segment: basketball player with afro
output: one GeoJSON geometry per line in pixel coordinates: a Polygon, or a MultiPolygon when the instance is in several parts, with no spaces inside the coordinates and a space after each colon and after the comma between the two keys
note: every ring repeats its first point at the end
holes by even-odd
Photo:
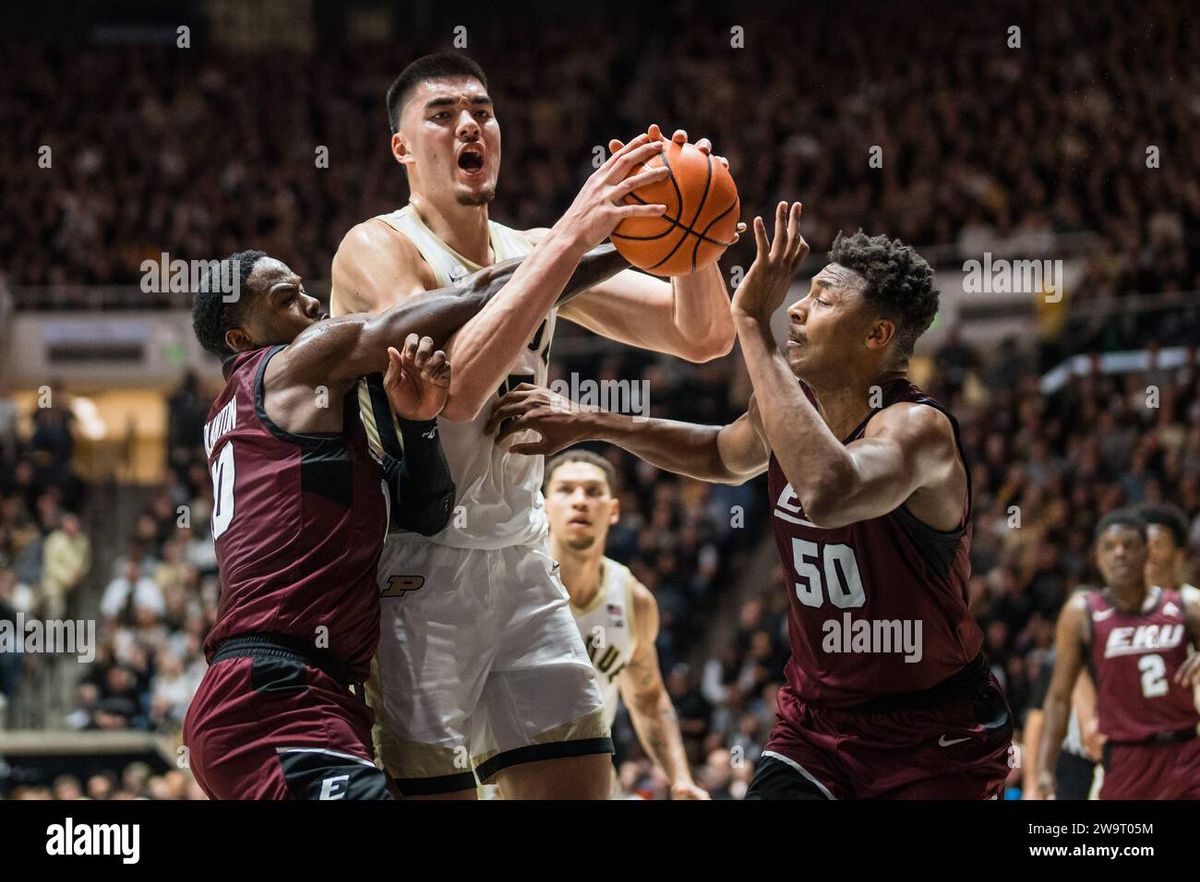
{"type": "Polygon", "coordinates": [[[778,699],[778,717],[746,798],[997,798],[1009,771],[1012,725],[1006,701],[981,652],[982,634],[967,609],[972,494],[956,421],[943,406],[909,381],[906,369],[915,343],[936,315],[938,299],[931,268],[910,246],[883,236],[839,235],[807,294],[787,308],[790,327],[785,348],[778,347],[768,321],[782,304],[809,249],[800,232],[801,205],[778,204],[772,240],[761,217],[754,220],[757,258],[733,297],[732,314],[754,389],[746,415],[723,427],[576,410],[546,390],[524,385],[501,401],[491,419],[501,437],[533,429],[542,439],[514,446],[513,451],[544,455],[589,438],[615,443],[658,467],[702,480],[739,484],[767,470],[775,538],[787,575],[791,653],[778,699]]]}

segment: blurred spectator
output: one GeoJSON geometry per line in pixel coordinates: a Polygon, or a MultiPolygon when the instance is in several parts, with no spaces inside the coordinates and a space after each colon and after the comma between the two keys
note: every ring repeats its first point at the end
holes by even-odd
{"type": "Polygon", "coordinates": [[[90,568],[91,542],[82,531],[79,517],[71,512],[62,515],[60,527],[49,534],[43,543],[42,586],[43,615],[48,618],[62,618],[65,614],[69,600],[90,568]]]}

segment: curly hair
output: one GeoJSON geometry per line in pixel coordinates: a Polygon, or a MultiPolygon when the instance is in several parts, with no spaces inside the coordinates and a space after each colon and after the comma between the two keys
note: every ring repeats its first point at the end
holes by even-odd
{"type": "Polygon", "coordinates": [[[848,236],[839,232],[828,254],[829,260],[861,274],[867,282],[863,292],[865,301],[881,315],[896,323],[896,353],[905,358],[911,356],[916,340],[928,329],[937,313],[939,293],[934,286],[934,273],[928,263],[910,246],[882,235],[869,236],[861,230],[848,236]]]}
{"type": "Polygon", "coordinates": [[[231,255],[212,268],[198,291],[194,293],[192,312],[192,325],[197,338],[204,349],[223,358],[227,358],[235,354],[225,343],[226,331],[239,325],[245,316],[248,305],[253,299],[247,280],[258,261],[266,256],[265,252],[257,250],[246,250],[231,255]],[[226,302],[226,294],[222,280],[223,268],[230,263],[236,264],[239,276],[239,295],[236,301],[226,302]]]}

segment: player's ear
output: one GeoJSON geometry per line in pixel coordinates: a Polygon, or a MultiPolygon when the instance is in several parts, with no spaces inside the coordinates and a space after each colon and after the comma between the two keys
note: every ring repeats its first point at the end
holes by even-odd
{"type": "Polygon", "coordinates": [[[873,323],[867,338],[867,346],[871,349],[881,349],[887,346],[896,336],[896,325],[894,321],[884,318],[880,318],[873,323]]]}
{"type": "Polygon", "coordinates": [[[414,160],[404,137],[401,132],[398,131],[392,134],[391,143],[391,147],[392,153],[397,162],[405,166],[413,164],[414,160]]]}
{"type": "Polygon", "coordinates": [[[611,511],[609,521],[609,526],[614,525],[618,522],[620,515],[620,498],[614,496],[611,505],[611,511]]]}
{"type": "Polygon", "coordinates": [[[254,347],[250,336],[241,326],[227,330],[224,338],[227,347],[234,352],[240,352],[254,347]]]}

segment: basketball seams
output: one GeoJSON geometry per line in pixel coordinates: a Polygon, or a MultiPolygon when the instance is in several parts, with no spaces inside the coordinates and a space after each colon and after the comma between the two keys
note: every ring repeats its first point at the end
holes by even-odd
{"type": "Polygon", "coordinates": [[[692,263],[694,269],[698,259],[698,254],[701,244],[705,242],[716,244],[725,244],[723,243],[715,243],[705,235],[711,227],[727,214],[738,206],[739,201],[736,196],[734,201],[724,210],[717,215],[709,222],[701,233],[697,235],[697,241],[693,249],[692,263]]]}
{"type": "MultiPolygon", "coordinates": [[[[704,188],[691,223],[694,225],[704,207],[711,186],[712,172],[712,158],[706,154],[706,178],[704,188]]],[[[671,259],[683,244],[689,233],[687,228],[679,240],[670,251],[657,262],[648,268],[652,270],[658,268],[671,259]]],[[[694,258],[690,264],[693,272],[695,268],[694,258]]],[[[682,215],[682,199],[680,203],[682,215]]]]}
{"type": "MultiPolygon", "coordinates": [[[[645,235],[632,235],[613,231],[609,238],[633,242],[654,242],[666,239],[677,229],[681,231],[677,241],[663,257],[652,265],[641,268],[654,271],[677,256],[690,235],[696,239],[689,262],[691,271],[695,271],[699,261],[699,252],[703,245],[724,249],[733,243],[715,239],[708,232],[738,206],[739,202],[735,192],[733,202],[706,223],[702,230],[695,229],[715,188],[715,170],[713,157],[705,153],[706,173],[703,189],[690,222],[683,221],[684,198],[678,177],[665,151],[659,156],[665,168],[679,207],[677,217],[665,212],[657,218],[667,223],[667,229],[657,233],[645,235]]],[[[630,196],[636,204],[647,205],[648,201],[635,193],[628,193],[624,201],[629,204],[630,196]]],[[[651,170],[651,166],[643,162],[638,170],[651,170]]]]}

